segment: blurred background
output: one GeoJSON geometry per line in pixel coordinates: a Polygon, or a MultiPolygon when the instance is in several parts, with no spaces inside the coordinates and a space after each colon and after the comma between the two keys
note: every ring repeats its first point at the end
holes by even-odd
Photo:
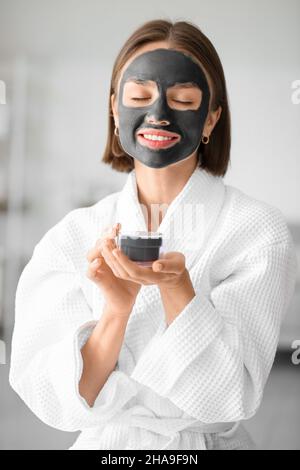
{"type": "MultiPolygon", "coordinates": [[[[110,75],[116,55],[128,36],[145,21],[157,18],[192,21],[209,37],[219,54],[225,71],[232,115],[232,149],[231,164],[224,180],[254,197],[268,202],[281,210],[290,228],[300,260],[300,154],[300,106],[292,98],[294,81],[300,80],[300,0],[209,0],[184,0],[152,1],[145,6],[138,1],[58,0],[0,0],[0,80],[6,84],[6,104],[0,104],[0,339],[6,343],[6,364],[0,364],[0,449],[66,449],[75,439],[77,434],[60,432],[47,426],[32,414],[9,386],[8,377],[11,335],[14,322],[14,295],[19,276],[32,254],[34,246],[47,231],[72,209],[93,204],[106,195],[122,188],[127,175],[112,170],[101,162],[106,138],[110,75]]],[[[259,413],[245,424],[259,447],[266,449],[300,449],[300,366],[292,365],[292,342],[300,339],[300,281],[298,276],[296,291],[282,328],[278,351],[259,413]]]]}

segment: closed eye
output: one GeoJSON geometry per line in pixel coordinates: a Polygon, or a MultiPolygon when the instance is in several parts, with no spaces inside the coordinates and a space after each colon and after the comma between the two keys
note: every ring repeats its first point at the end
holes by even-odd
{"type": "MultiPolygon", "coordinates": [[[[190,101],[186,101],[172,100],[175,102],[183,104],[191,104],[194,102],[190,101]]],[[[137,101],[143,101],[151,99],[152,98],[131,98],[132,100],[137,101]]]]}
{"type": "Polygon", "coordinates": [[[173,100],[173,101],[184,104],[191,104],[194,102],[190,101],[185,101],[173,100]]]}

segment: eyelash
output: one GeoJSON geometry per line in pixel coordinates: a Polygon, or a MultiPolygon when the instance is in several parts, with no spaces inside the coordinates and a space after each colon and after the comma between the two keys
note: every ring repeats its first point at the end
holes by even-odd
{"type": "MultiPolygon", "coordinates": [[[[173,100],[173,101],[183,104],[191,104],[194,102],[190,101],[185,101],[173,100]]],[[[137,101],[143,101],[151,99],[149,98],[131,98],[132,100],[137,101]]]]}

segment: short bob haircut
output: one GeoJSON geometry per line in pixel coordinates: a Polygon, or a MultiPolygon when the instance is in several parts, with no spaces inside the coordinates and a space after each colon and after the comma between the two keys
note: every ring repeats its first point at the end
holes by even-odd
{"type": "Polygon", "coordinates": [[[203,168],[212,174],[218,176],[225,176],[230,158],[231,132],[230,113],[224,73],[220,59],[214,47],[208,38],[192,23],[184,21],[172,22],[165,20],[153,20],[145,23],[130,36],[121,49],[114,63],[111,80],[109,102],[109,110],[108,133],[106,145],[103,156],[102,161],[110,165],[118,171],[128,173],[134,169],[134,159],[124,151],[120,144],[119,139],[114,133],[115,124],[111,104],[111,97],[113,93],[117,94],[117,88],[120,72],[125,64],[138,49],[146,44],[158,41],[167,41],[172,48],[179,48],[186,51],[197,59],[201,64],[211,80],[212,96],[210,111],[215,111],[220,105],[222,109],[220,117],[213,130],[208,144],[201,143],[198,148],[198,157],[199,167],[203,168]]]}

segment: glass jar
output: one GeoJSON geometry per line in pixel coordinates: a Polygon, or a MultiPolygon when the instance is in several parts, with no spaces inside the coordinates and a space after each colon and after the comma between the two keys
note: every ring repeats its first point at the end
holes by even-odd
{"type": "Polygon", "coordinates": [[[159,258],[162,254],[161,250],[163,241],[162,237],[162,233],[158,232],[139,231],[135,231],[125,232],[120,231],[117,237],[117,244],[120,249],[127,255],[129,259],[143,266],[152,266],[152,263],[159,258]]]}

